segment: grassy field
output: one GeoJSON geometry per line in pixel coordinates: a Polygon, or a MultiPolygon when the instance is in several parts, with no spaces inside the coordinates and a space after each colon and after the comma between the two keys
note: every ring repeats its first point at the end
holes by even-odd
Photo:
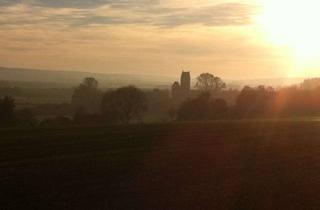
{"type": "Polygon", "coordinates": [[[153,125],[140,125],[121,127],[72,127],[68,128],[4,129],[0,130],[0,209],[203,209],[319,209],[320,203],[320,122],[304,121],[235,121],[231,122],[193,123],[153,125]]]}

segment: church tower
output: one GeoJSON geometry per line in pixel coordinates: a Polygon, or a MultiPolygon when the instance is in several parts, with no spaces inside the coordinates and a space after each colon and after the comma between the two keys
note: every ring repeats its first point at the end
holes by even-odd
{"type": "Polygon", "coordinates": [[[190,92],[191,86],[191,79],[190,72],[187,72],[183,71],[181,75],[180,83],[181,89],[181,93],[182,93],[184,97],[188,97],[190,92]]]}
{"type": "Polygon", "coordinates": [[[190,96],[191,86],[191,79],[190,72],[187,72],[183,71],[181,75],[180,81],[180,85],[178,81],[174,82],[174,83],[171,88],[171,97],[177,100],[181,100],[180,101],[184,100],[190,96]]]}

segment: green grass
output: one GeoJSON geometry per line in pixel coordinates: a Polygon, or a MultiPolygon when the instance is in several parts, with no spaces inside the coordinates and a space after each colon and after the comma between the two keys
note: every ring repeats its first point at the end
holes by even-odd
{"type": "Polygon", "coordinates": [[[249,121],[227,121],[200,123],[182,123],[126,126],[16,129],[1,129],[0,150],[0,209],[317,209],[320,205],[319,195],[320,187],[320,123],[315,121],[299,120],[294,121],[286,120],[277,121],[273,120],[263,121],[247,120],[249,121]]]}

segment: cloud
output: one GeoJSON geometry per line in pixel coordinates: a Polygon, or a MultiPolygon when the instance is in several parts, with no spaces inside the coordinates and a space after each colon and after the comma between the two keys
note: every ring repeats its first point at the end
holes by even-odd
{"type": "Polygon", "coordinates": [[[0,17],[0,26],[16,25],[43,24],[60,24],[81,27],[93,25],[129,25],[138,24],[148,26],[168,27],[169,28],[193,24],[211,26],[243,25],[250,24],[251,17],[255,12],[255,8],[251,5],[240,3],[224,3],[194,7],[174,7],[160,4],[158,0],[138,0],[134,1],[126,0],[74,0],[70,1],[62,0],[36,0],[22,1],[25,3],[17,3],[20,1],[14,1],[0,0],[0,13],[2,17],[0,17]]]}
{"type": "Polygon", "coordinates": [[[1,65],[70,70],[74,69],[86,71],[105,71],[140,72],[156,73],[163,70],[168,75],[181,66],[191,69],[205,71],[213,68],[219,73],[224,71],[234,73],[234,68],[253,69],[269,62],[265,58],[274,60],[279,59],[278,55],[268,54],[271,50],[264,46],[254,46],[255,34],[250,27],[245,27],[251,23],[251,16],[255,14],[255,7],[244,3],[239,0],[238,3],[227,3],[223,0],[212,1],[202,0],[164,0],[160,2],[156,0],[141,0],[137,1],[121,0],[88,1],[76,0],[34,0],[6,1],[0,0],[0,46],[1,65]]]}
{"type": "Polygon", "coordinates": [[[7,6],[17,4],[22,2],[19,0],[0,0],[0,6],[7,6]]]}
{"type": "Polygon", "coordinates": [[[37,6],[56,8],[92,8],[97,7],[103,5],[108,5],[116,7],[124,7],[141,6],[143,5],[159,3],[159,0],[0,0],[0,6],[7,6],[17,4],[27,4],[37,6]]]}
{"type": "Polygon", "coordinates": [[[250,5],[238,3],[226,3],[222,4],[207,6],[196,8],[176,8],[157,6],[153,6],[133,8],[124,8],[106,7],[98,8],[92,14],[74,21],[74,25],[80,26],[95,24],[109,25],[118,24],[139,24],[162,27],[175,27],[194,24],[200,25],[211,26],[247,25],[251,23],[251,17],[255,12],[255,8],[250,5]]]}
{"type": "Polygon", "coordinates": [[[162,20],[160,20],[158,24],[161,25],[173,27],[178,26],[192,24],[200,24],[208,26],[215,26],[238,25],[243,25],[250,24],[251,20],[251,17],[254,13],[254,9],[249,5],[237,3],[225,3],[221,4],[183,11],[181,11],[171,14],[166,15],[162,20]]]}

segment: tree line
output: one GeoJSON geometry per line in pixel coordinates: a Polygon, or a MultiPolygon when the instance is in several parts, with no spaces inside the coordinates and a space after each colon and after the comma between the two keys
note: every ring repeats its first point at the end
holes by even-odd
{"type": "MultiPolygon", "coordinates": [[[[106,123],[115,124],[128,124],[134,122],[142,122],[142,116],[147,110],[147,101],[145,93],[141,90],[133,86],[122,87],[114,90],[109,90],[103,93],[98,87],[98,81],[93,78],[85,78],[81,84],[74,90],[71,101],[71,106],[74,111],[73,119],[63,116],[52,117],[41,120],[41,122],[37,122],[37,120],[33,113],[28,109],[15,110],[15,102],[14,98],[7,96],[0,98],[0,126],[11,126],[16,125],[27,126],[32,126],[39,124],[44,126],[48,125],[52,125],[56,126],[61,125],[84,124],[106,123]]],[[[60,107],[58,105],[52,106],[46,105],[46,109],[56,109],[60,107]]]]}
{"type": "Polygon", "coordinates": [[[134,86],[127,86],[105,91],[100,90],[98,81],[94,78],[85,78],[81,84],[75,88],[72,96],[70,105],[65,104],[59,105],[42,105],[36,109],[53,110],[62,114],[55,117],[46,118],[39,121],[35,116],[30,109],[15,109],[15,101],[12,97],[8,96],[0,98],[0,126],[21,125],[41,125],[45,126],[56,125],[95,124],[120,124],[139,123],[144,121],[144,117],[148,110],[160,110],[172,120],[183,121],[253,118],[282,117],[305,116],[318,116],[320,113],[320,86],[312,89],[306,89],[298,87],[291,87],[276,89],[271,87],[259,86],[254,88],[246,86],[238,93],[234,104],[227,103],[224,99],[220,98],[222,92],[226,90],[226,85],[220,78],[208,73],[203,73],[196,78],[195,88],[197,89],[197,96],[192,96],[176,104],[173,99],[170,101],[159,99],[161,94],[159,90],[153,92],[153,97],[148,97],[146,92],[134,86]],[[62,115],[69,112],[72,113],[73,117],[62,115]],[[160,106],[165,108],[159,109],[160,106]]]}
{"type": "Polygon", "coordinates": [[[260,86],[253,88],[246,85],[241,91],[236,100],[236,104],[229,106],[223,99],[215,98],[213,93],[211,96],[209,91],[202,92],[198,97],[184,101],[176,112],[176,119],[181,121],[188,120],[201,120],[224,119],[262,118],[296,117],[320,116],[320,86],[313,89],[304,89],[297,87],[293,87],[281,88],[277,90],[271,87],[260,86]]]}
{"type": "Polygon", "coordinates": [[[82,84],[77,88],[76,88],[72,97],[72,105],[76,111],[75,117],[75,121],[79,123],[85,123],[96,120],[97,121],[102,121],[108,123],[115,123],[128,124],[132,122],[142,121],[142,115],[146,112],[147,108],[147,102],[145,94],[143,91],[133,86],[122,87],[114,90],[109,90],[104,93],[98,89],[98,81],[93,78],[85,78],[82,84]]]}

